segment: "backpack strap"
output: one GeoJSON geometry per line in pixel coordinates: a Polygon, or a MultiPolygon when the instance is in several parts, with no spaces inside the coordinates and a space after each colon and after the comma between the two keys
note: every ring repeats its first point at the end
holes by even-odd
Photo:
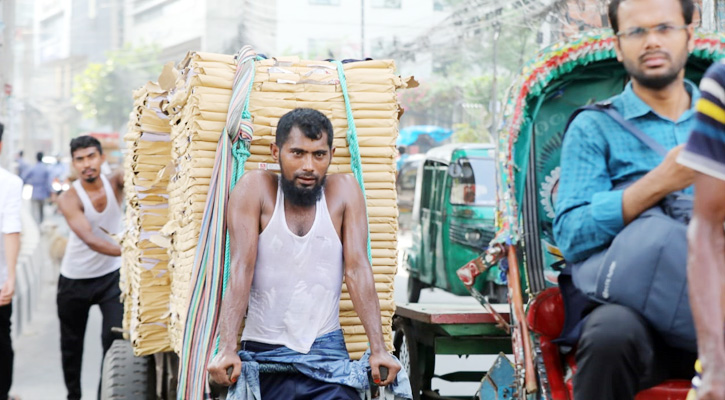
{"type": "Polygon", "coordinates": [[[616,122],[655,152],[664,158],[668,152],[666,148],[657,142],[652,138],[623,117],[617,110],[613,108],[611,102],[606,101],[592,104],[581,107],[575,110],[570,117],[566,125],[565,132],[567,131],[574,118],[583,111],[587,110],[591,110],[605,113],[616,122]]]}

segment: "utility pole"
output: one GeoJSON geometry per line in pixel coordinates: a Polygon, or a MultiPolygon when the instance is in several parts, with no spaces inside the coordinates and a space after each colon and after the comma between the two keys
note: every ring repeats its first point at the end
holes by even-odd
{"type": "Polygon", "coordinates": [[[4,117],[4,122],[5,126],[3,138],[4,149],[3,154],[0,154],[0,165],[9,165],[10,155],[14,153],[17,133],[14,124],[14,117],[12,95],[14,79],[14,44],[15,22],[15,0],[0,0],[2,3],[2,20],[4,27],[2,34],[2,47],[0,50],[1,59],[0,64],[0,96],[4,96],[4,101],[0,102],[1,109],[0,112],[4,117]]]}
{"type": "Polygon", "coordinates": [[[365,60],[365,0],[360,0],[361,2],[361,59],[365,60]]]}
{"type": "Polygon", "coordinates": [[[501,29],[501,24],[497,20],[493,25],[494,29],[493,38],[493,71],[491,95],[490,107],[491,119],[491,139],[494,140],[497,134],[497,109],[498,105],[497,96],[497,46],[501,29]]]}
{"type": "Polygon", "coordinates": [[[713,32],[717,30],[716,21],[716,13],[715,0],[702,0],[701,22],[701,26],[703,30],[709,32],[713,32]]]}

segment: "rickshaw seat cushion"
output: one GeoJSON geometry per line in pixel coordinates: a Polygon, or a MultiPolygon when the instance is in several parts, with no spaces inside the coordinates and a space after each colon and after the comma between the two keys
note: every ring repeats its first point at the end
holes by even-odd
{"type": "Polygon", "coordinates": [[[668,380],[656,386],[640,392],[636,395],[635,400],[685,400],[691,387],[690,381],[678,379],[679,380],[668,380]]]}
{"type": "Polygon", "coordinates": [[[527,317],[527,323],[532,331],[551,340],[556,339],[561,333],[564,326],[565,316],[565,312],[563,300],[561,293],[558,287],[552,287],[546,289],[537,295],[528,308],[527,317]]]}

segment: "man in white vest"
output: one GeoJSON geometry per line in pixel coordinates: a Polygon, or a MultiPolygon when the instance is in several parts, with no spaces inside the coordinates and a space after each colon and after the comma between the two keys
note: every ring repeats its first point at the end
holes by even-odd
{"type": "Polygon", "coordinates": [[[122,230],[122,212],[120,203],[123,195],[123,173],[116,173],[107,178],[101,172],[101,166],[106,159],[98,139],[88,136],[81,136],[72,140],[70,144],[72,163],[79,176],[70,189],[58,198],[58,207],[64,216],[71,230],[67,247],[61,266],[57,296],[57,304],[61,333],[61,348],[63,372],[69,400],[81,399],[81,369],[85,332],[90,306],[98,305],[103,315],[102,330],[103,355],[109,349],[114,339],[121,337],[111,331],[111,327],[120,327],[122,323],[123,307],[120,298],[119,275],[121,248],[109,234],[119,234],[122,230]]]}
{"type": "Polygon", "coordinates": [[[229,386],[241,376],[240,384],[246,388],[233,387],[229,398],[244,399],[244,390],[259,391],[262,399],[310,399],[321,400],[359,399],[360,378],[368,379],[352,367],[345,346],[339,320],[339,304],[343,277],[370,344],[369,364],[373,379],[379,386],[393,384],[391,390],[395,393],[400,364],[386,351],[381,326],[380,308],[366,246],[368,233],[364,196],[354,176],[347,174],[326,175],[334,154],[333,128],[328,118],[317,110],[301,108],[285,114],[279,121],[271,151],[281,170],[280,175],[267,171],[251,171],[242,177],[230,197],[227,222],[230,234],[231,272],[227,291],[221,307],[219,323],[219,351],[208,367],[213,381],[229,386]],[[243,372],[241,358],[246,356],[294,365],[298,373],[263,373],[257,378],[243,372]],[[242,337],[242,353],[237,354],[237,334],[246,313],[246,321],[242,337]],[[380,367],[386,367],[390,374],[381,376],[380,367]]]}

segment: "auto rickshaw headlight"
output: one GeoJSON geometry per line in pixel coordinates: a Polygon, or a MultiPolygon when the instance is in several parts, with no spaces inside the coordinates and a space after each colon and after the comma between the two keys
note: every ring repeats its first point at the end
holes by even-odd
{"type": "Polygon", "coordinates": [[[468,242],[473,243],[477,243],[481,240],[482,236],[481,232],[477,230],[473,230],[465,233],[465,238],[468,242]]]}

